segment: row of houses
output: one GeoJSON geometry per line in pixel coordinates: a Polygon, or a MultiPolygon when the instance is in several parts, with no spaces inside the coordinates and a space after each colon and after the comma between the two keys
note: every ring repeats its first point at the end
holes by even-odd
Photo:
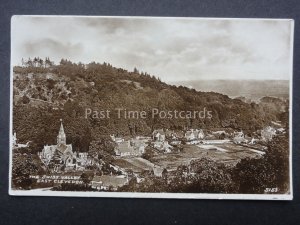
{"type": "MultiPolygon", "coordinates": [[[[122,175],[117,176],[113,175],[110,175],[94,176],[91,182],[90,181],[90,186],[94,189],[98,190],[99,191],[116,191],[121,187],[128,184],[130,180],[134,177],[136,178],[137,183],[138,183],[142,182],[145,178],[139,174],[134,174],[129,177],[129,175],[125,173],[122,175]]],[[[153,174],[154,176],[158,177],[162,177],[168,173],[168,171],[164,168],[160,166],[154,165],[153,165],[150,170],[153,174]]]]}
{"type": "Polygon", "coordinates": [[[123,138],[118,137],[118,138],[113,135],[111,136],[112,140],[116,142],[117,146],[115,150],[116,155],[121,157],[130,156],[138,156],[142,155],[145,151],[145,147],[149,145],[158,150],[162,152],[168,153],[173,151],[174,146],[179,146],[183,142],[188,145],[203,144],[209,144],[213,143],[216,144],[231,141],[236,144],[248,144],[253,145],[260,141],[266,142],[271,140],[276,134],[285,132],[285,129],[281,127],[279,121],[273,123],[278,127],[268,126],[260,131],[256,138],[245,135],[243,131],[234,131],[228,132],[224,130],[211,131],[205,132],[201,129],[191,129],[184,132],[182,131],[174,131],[167,129],[157,129],[152,132],[152,137],[137,137],[133,139],[125,141],[123,138]]]}
{"type": "Polygon", "coordinates": [[[166,130],[162,129],[157,129],[152,132],[152,138],[148,137],[138,136],[129,140],[125,140],[124,138],[120,137],[115,137],[115,135],[111,135],[112,140],[118,145],[115,148],[115,152],[116,156],[124,157],[131,156],[141,156],[145,152],[145,148],[149,145],[154,148],[161,152],[168,153],[172,152],[175,146],[181,145],[183,139],[185,139],[188,144],[192,144],[196,141],[204,138],[205,136],[203,130],[199,129],[191,129],[186,132],[180,131],[175,132],[167,129],[166,130]]]}
{"type": "Polygon", "coordinates": [[[161,129],[157,129],[152,132],[152,139],[155,141],[160,141],[162,142],[166,140],[166,139],[173,140],[184,139],[188,141],[198,139],[204,139],[205,136],[204,133],[202,129],[191,129],[185,132],[181,131],[173,131],[166,129],[167,130],[161,129]]]}
{"type": "Polygon", "coordinates": [[[115,152],[116,156],[124,157],[129,156],[138,156],[142,155],[145,151],[145,148],[148,144],[148,140],[146,139],[141,139],[133,138],[135,139],[126,140],[125,142],[124,138],[122,141],[116,141],[116,138],[115,141],[117,145],[115,148],[115,152]]]}

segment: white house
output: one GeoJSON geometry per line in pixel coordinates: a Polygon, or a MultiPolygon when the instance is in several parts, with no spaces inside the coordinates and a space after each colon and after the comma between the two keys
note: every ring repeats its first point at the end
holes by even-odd
{"type": "Polygon", "coordinates": [[[163,141],[161,142],[165,141],[166,137],[165,132],[164,133],[163,129],[157,129],[156,131],[155,129],[152,133],[153,140],[158,141],[163,141]]]}
{"type": "Polygon", "coordinates": [[[190,130],[189,130],[185,133],[185,137],[187,141],[195,140],[200,139],[204,139],[205,136],[203,130],[201,129],[197,130],[199,129],[192,129],[190,130]]]}

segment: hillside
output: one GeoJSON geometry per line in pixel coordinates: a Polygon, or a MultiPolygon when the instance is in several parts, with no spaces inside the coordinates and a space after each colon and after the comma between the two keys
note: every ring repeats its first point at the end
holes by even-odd
{"type": "Polygon", "coordinates": [[[72,143],[75,151],[87,151],[90,142],[104,135],[114,134],[119,135],[148,135],[156,128],[167,128],[177,130],[182,130],[187,127],[208,129],[215,128],[223,128],[241,129],[247,132],[256,131],[272,121],[280,120],[286,112],[287,102],[283,101],[264,101],[264,104],[246,103],[238,99],[231,99],[227,95],[211,92],[202,92],[182,86],[169,85],[146,73],[140,72],[136,69],[132,72],[117,68],[107,63],[76,64],[63,59],[59,65],[54,65],[48,68],[38,67],[14,67],[14,95],[13,128],[17,133],[20,142],[31,141],[35,144],[32,148],[36,152],[45,144],[55,143],[60,118],[64,119],[64,124],[67,135],[67,142],[72,143]],[[212,119],[162,119],[157,117],[142,119],[131,119],[117,118],[117,114],[112,114],[110,119],[101,119],[85,118],[86,107],[97,110],[109,110],[113,111],[117,108],[150,112],[154,108],[161,110],[196,110],[201,111],[204,107],[212,112],[212,119]]]}

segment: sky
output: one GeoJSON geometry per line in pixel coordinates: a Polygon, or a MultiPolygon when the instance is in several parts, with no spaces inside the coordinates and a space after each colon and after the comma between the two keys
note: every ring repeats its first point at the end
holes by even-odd
{"type": "Polygon", "coordinates": [[[93,61],[101,63],[108,62],[114,66],[132,71],[135,67],[139,70],[160,77],[162,81],[171,83],[173,82],[206,79],[210,80],[219,79],[229,79],[288,80],[291,73],[292,25],[292,20],[252,20],[246,19],[240,20],[218,19],[180,18],[111,17],[65,17],[13,16],[12,21],[12,65],[21,65],[21,58],[48,57],[57,63],[63,58],[76,62],[88,63],[93,61]]]}

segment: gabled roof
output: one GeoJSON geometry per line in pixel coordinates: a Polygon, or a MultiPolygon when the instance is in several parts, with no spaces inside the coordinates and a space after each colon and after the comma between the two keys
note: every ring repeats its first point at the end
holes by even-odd
{"type": "Polygon", "coordinates": [[[187,136],[189,136],[193,134],[193,132],[192,131],[188,131],[184,134],[187,136]]]}
{"type": "Polygon", "coordinates": [[[164,170],[164,168],[156,166],[153,168],[154,175],[157,176],[161,176],[164,170]]]}
{"type": "Polygon", "coordinates": [[[185,135],[186,137],[194,135],[192,136],[197,137],[200,135],[198,134],[203,134],[204,136],[204,133],[202,129],[198,130],[199,129],[195,130],[190,130],[185,133],[185,135]]]}
{"type": "Polygon", "coordinates": [[[158,133],[158,134],[163,135],[165,135],[165,131],[164,133],[163,129],[156,129],[158,130],[154,130],[152,134],[154,135],[158,133]]]}
{"type": "Polygon", "coordinates": [[[62,153],[64,153],[67,148],[68,148],[67,145],[61,144],[59,145],[57,145],[56,149],[62,153]]]}
{"type": "Polygon", "coordinates": [[[171,136],[174,132],[175,131],[169,130],[167,129],[165,133],[166,136],[171,136]]]}
{"type": "Polygon", "coordinates": [[[61,145],[57,145],[56,149],[61,152],[64,153],[67,151],[73,152],[72,151],[72,145],[71,144],[67,145],[63,144],[59,144],[61,145]]]}
{"type": "Polygon", "coordinates": [[[178,138],[183,138],[184,136],[184,132],[182,131],[176,131],[175,134],[178,138]]]}

